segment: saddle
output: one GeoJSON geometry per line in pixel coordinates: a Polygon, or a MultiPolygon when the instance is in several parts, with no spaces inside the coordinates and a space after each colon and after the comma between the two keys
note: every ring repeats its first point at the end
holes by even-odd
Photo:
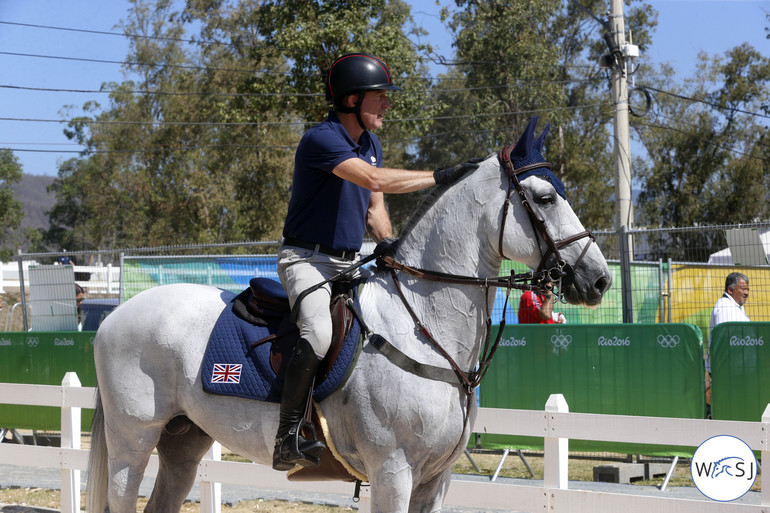
{"type": "MultiPolygon", "coordinates": [[[[250,280],[250,286],[235,299],[233,307],[234,313],[249,322],[261,326],[278,321],[280,327],[273,333],[251,344],[255,346],[266,343],[271,343],[270,356],[270,364],[274,372],[279,376],[284,376],[285,366],[299,337],[299,330],[295,323],[291,321],[291,310],[288,298],[281,284],[271,279],[258,277],[250,280]]],[[[351,482],[366,480],[352,469],[337,452],[330,440],[325,421],[320,411],[320,407],[317,403],[312,412],[313,435],[320,434],[318,438],[326,444],[328,449],[321,456],[321,465],[317,467],[296,467],[286,476],[292,481],[341,480],[351,482]]],[[[333,325],[333,333],[331,346],[319,368],[316,383],[323,382],[329,374],[352,328],[355,317],[350,293],[353,283],[338,281],[333,283],[330,307],[333,325]]]]}
{"type": "MultiPolygon", "coordinates": [[[[276,332],[252,343],[252,347],[270,342],[270,365],[277,376],[285,375],[285,365],[299,338],[299,330],[296,324],[290,320],[291,308],[287,294],[280,283],[269,278],[257,277],[250,280],[249,288],[236,297],[233,307],[234,313],[245,320],[258,326],[266,326],[278,321],[278,328],[276,332]]],[[[347,281],[337,281],[332,284],[332,297],[330,305],[333,327],[331,346],[319,367],[316,383],[321,383],[329,374],[352,327],[355,318],[352,309],[348,302],[353,284],[347,281]]]]}

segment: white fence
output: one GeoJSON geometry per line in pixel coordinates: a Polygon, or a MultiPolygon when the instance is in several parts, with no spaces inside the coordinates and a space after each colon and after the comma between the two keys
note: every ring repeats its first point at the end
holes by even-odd
{"type": "MultiPolygon", "coordinates": [[[[659,496],[644,496],[569,489],[567,477],[568,438],[620,442],[696,446],[715,435],[730,435],[740,438],[754,450],[760,450],[763,462],[769,461],[770,404],[759,422],[744,422],[570,413],[562,395],[552,395],[544,411],[512,410],[481,408],[473,431],[512,435],[541,436],[545,438],[543,486],[525,486],[500,483],[453,480],[445,504],[487,510],[497,509],[536,512],[602,513],[622,511],[627,513],[674,512],[681,513],[770,512],[770,485],[762,488],[759,505],[670,498],[663,493],[659,496]]],[[[0,384],[0,403],[60,407],[62,414],[61,448],[5,444],[0,444],[0,462],[5,464],[61,469],[61,513],[77,513],[80,509],[80,471],[87,469],[88,452],[80,448],[80,409],[95,407],[95,388],[82,387],[75,373],[68,373],[60,386],[16,384],[0,384]]],[[[201,513],[219,513],[221,509],[221,483],[248,485],[277,489],[353,495],[353,484],[336,482],[296,483],[287,481],[284,474],[258,464],[219,461],[220,447],[216,444],[198,467],[201,495],[201,513]]],[[[358,511],[370,512],[369,489],[363,487],[358,511]]],[[[155,475],[158,467],[157,457],[152,457],[145,475],[155,475]]]]}
{"type": "MultiPolygon", "coordinates": [[[[76,283],[87,289],[90,293],[118,295],[120,288],[120,266],[104,265],[88,266],[74,265],[73,269],[77,277],[82,277],[87,279],[76,279],[76,283]]],[[[9,292],[18,293],[21,285],[18,262],[0,262],[0,293],[9,292]]],[[[40,265],[34,261],[23,261],[24,286],[29,294],[29,267],[40,265]]]]}

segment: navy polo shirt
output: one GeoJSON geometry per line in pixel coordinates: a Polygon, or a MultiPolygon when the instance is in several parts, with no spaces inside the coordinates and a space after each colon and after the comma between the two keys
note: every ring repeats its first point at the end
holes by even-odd
{"type": "Polygon", "coordinates": [[[332,170],[339,164],[351,158],[359,158],[376,167],[382,167],[382,152],[379,139],[369,131],[363,131],[358,143],[353,141],[334,112],[330,112],[326,121],[312,127],[304,134],[296,151],[292,191],[283,233],[284,237],[290,237],[340,250],[360,250],[365,232],[365,221],[369,203],[370,191],[333,174],[332,170]]]}

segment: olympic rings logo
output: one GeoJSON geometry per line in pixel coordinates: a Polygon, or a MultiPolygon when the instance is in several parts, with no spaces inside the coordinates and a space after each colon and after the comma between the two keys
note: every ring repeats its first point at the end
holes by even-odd
{"type": "Polygon", "coordinates": [[[677,335],[664,335],[662,334],[657,336],[657,342],[664,348],[674,348],[678,345],[680,341],[680,337],[677,335]]]}
{"type": "Polygon", "coordinates": [[[38,337],[26,337],[26,342],[29,347],[34,347],[38,346],[39,342],[39,341],[38,337]]]}
{"type": "Polygon", "coordinates": [[[565,349],[569,346],[572,341],[571,335],[562,335],[558,334],[551,337],[551,342],[554,346],[555,349],[565,349]]]}

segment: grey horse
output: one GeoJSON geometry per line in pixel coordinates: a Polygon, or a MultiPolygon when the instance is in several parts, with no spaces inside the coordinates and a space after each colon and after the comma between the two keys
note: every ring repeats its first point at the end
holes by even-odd
{"type": "MultiPolygon", "coordinates": [[[[437,187],[403,230],[395,259],[406,267],[473,279],[450,282],[428,279],[405,272],[376,271],[360,290],[360,312],[371,330],[419,365],[462,370],[469,376],[476,366],[485,343],[488,316],[495,294],[483,281],[497,278],[503,257],[523,263],[535,270],[555,259],[570,269],[570,279],[563,282],[562,296],[572,304],[597,305],[612,282],[606,261],[552,181],[536,173],[515,181],[497,156],[489,156],[473,171],[449,186],[437,187]],[[521,187],[518,195],[511,187],[512,180],[521,187]]],[[[200,367],[210,332],[225,305],[217,288],[182,284],[147,289],[119,307],[102,323],[93,345],[99,386],[99,402],[94,421],[88,485],[88,512],[135,513],[140,482],[151,452],[157,447],[160,460],[159,473],[146,512],[178,512],[195,479],[198,463],[215,439],[229,449],[260,464],[270,465],[278,419],[278,404],[209,394],[202,389],[200,367]]],[[[347,382],[320,404],[337,452],[355,472],[371,484],[371,509],[377,512],[439,512],[450,482],[452,463],[463,453],[475,419],[474,391],[458,377],[458,381],[429,379],[396,365],[368,340],[347,382]]],[[[537,146],[530,129],[518,145],[537,146]]]]}

